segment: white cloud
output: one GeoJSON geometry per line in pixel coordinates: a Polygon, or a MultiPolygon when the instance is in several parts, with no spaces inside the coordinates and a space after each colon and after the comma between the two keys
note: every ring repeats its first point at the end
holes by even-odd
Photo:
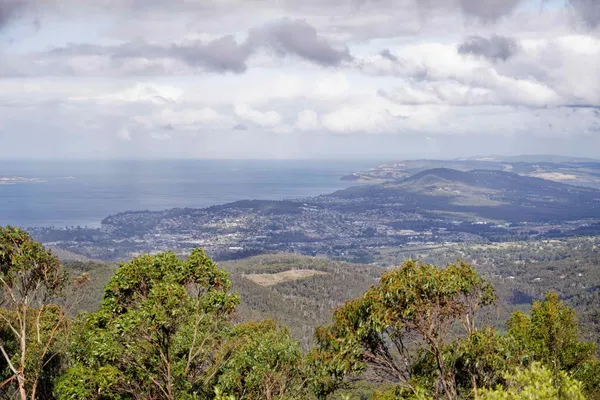
{"type": "Polygon", "coordinates": [[[316,98],[327,99],[333,99],[346,96],[348,95],[351,89],[351,85],[345,74],[338,72],[339,73],[332,74],[326,78],[317,83],[312,93],[316,98]]]}
{"type": "Polygon", "coordinates": [[[396,120],[402,117],[391,112],[389,108],[382,107],[378,104],[359,104],[361,105],[344,106],[334,111],[328,113],[322,117],[322,125],[327,129],[335,133],[388,133],[393,131],[396,125],[396,120]]]}
{"type": "Polygon", "coordinates": [[[313,131],[318,130],[321,126],[318,115],[314,110],[309,110],[307,109],[299,112],[296,120],[295,127],[303,131],[313,131]]]}
{"type": "Polygon", "coordinates": [[[600,132],[599,117],[596,109],[576,109],[568,107],[553,108],[553,107],[533,110],[521,107],[497,106],[482,106],[469,108],[460,107],[452,108],[441,114],[437,123],[422,127],[423,131],[431,132],[432,134],[455,135],[507,136],[532,135],[540,138],[571,137],[575,139],[578,136],[594,135],[600,132]]]}
{"type": "Polygon", "coordinates": [[[413,43],[396,48],[392,53],[397,61],[381,55],[365,57],[357,60],[357,67],[370,74],[399,77],[401,81],[397,88],[386,88],[381,91],[389,98],[402,104],[495,105],[507,104],[512,105],[542,106],[566,104],[598,104],[600,100],[600,78],[595,72],[600,66],[600,39],[590,36],[563,36],[553,38],[531,39],[519,41],[523,49],[505,61],[497,61],[458,54],[456,43],[413,43]]]}
{"type": "Polygon", "coordinates": [[[155,131],[158,130],[188,131],[196,132],[200,130],[209,129],[213,130],[220,129],[228,129],[232,127],[233,120],[222,115],[215,110],[209,107],[205,107],[197,109],[186,109],[176,110],[169,108],[161,110],[149,115],[142,115],[134,117],[133,121],[143,129],[155,131]]]}
{"type": "Polygon", "coordinates": [[[273,127],[281,123],[282,119],[281,115],[274,111],[261,112],[251,107],[246,104],[239,104],[235,106],[235,114],[240,118],[244,120],[249,121],[261,127],[273,127]]]}
{"type": "Polygon", "coordinates": [[[151,138],[158,141],[169,141],[173,139],[171,135],[165,133],[155,132],[151,132],[150,135],[151,138]]]}
{"type": "Polygon", "coordinates": [[[132,141],[132,138],[129,130],[128,127],[122,127],[118,130],[117,135],[117,136],[120,140],[125,141],[132,141]]]}
{"type": "Polygon", "coordinates": [[[92,101],[100,103],[111,104],[146,102],[159,105],[173,103],[177,103],[183,100],[184,92],[181,88],[168,85],[163,85],[151,83],[136,83],[135,85],[127,87],[120,91],[109,93],[97,93],[93,95],[71,97],[70,100],[75,101],[92,101]]]}

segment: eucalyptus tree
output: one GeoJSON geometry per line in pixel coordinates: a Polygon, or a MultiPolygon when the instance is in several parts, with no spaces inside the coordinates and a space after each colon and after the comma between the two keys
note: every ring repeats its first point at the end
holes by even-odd
{"type": "Polygon", "coordinates": [[[448,399],[454,399],[458,397],[455,376],[444,357],[450,329],[460,324],[467,335],[476,333],[476,315],[479,308],[492,304],[495,300],[494,291],[490,283],[478,275],[472,267],[462,262],[442,268],[407,260],[402,266],[384,274],[379,284],[369,289],[363,296],[349,302],[334,311],[333,325],[318,329],[316,335],[319,348],[312,354],[317,366],[321,364],[319,390],[323,398],[332,392],[350,376],[356,375],[368,367],[384,379],[397,382],[409,392],[416,393],[420,390],[413,380],[413,367],[419,346],[432,355],[437,373],[436,392],[448,399]],[[414,344],[412,350],[408,343],[414,344]]]}
{"type": "MultiPolygon", "coordinates": [[[[5,394],[12,398],[29,399],[42,399],[51,397],[53,380],[60,372],[64,346],[69,326],[68,316],[75,302],[69,306],[65,300],[65,291],[70,285],[67,275],[63,270],[57,257],[31,238],[29,234],[19,228],[7,227],[0,230],[0,395],[5,394]]],[[[85,276],[72,282],[74,286],[82,286],[85,280],[85,276]]]]}
{"type": "Polygon", "coordinates": [[[211,370],[218,349],[231,333],[231,315],[239,301],[238,296],[230,292],[231,284],[226,274],[200,250],[194,250],[185,261],[172,252],[141,256],[121,265],[106,287],[100,309],[93,313],[81,316],[74,329],[74,341],[71,349],[73,364],[59,382],[56,392],[59,399],[179,399],[205,397],[214,397],[214,388],[207,384],[211,380],[206,371],[211,370]]]}

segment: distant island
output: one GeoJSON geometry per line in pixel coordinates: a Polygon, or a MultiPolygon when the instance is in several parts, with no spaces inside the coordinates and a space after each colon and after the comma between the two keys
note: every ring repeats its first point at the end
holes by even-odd
{"type": "Polygon", "coordinates": [[[1,176],[0,177],[0,185],[5,184],[29,183],[33,183],[44,182],[44,180],[37,178],[14,177],[1,176]]]}

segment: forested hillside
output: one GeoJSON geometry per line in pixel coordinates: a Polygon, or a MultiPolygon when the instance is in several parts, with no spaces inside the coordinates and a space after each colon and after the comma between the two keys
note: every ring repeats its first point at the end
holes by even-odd
{"type": "Polygon", "coordinates": [[[423,258],[464,256],[477,264],[476,268],[462,261],[437,265],[409,260],[387,268],[375,265],[358,265],[286,254],[255,257],[217,265],[200,249],[183,259],[172,252],[144,255],[118,265],[81,260],[63,262],[17,228],[0,228],[0,399],[213,399],[218,400],[249,399],[449,399],[597,399],[600,392],[600,371],[595,334],[597,289],[593,284],[598,263],[596,240],[537,243],[533,249],[517,243],[503,249],[475,248],[428,249],[423,258]],[[548,271],[566,273],[554,283],[548,271]],[[512,264],[511,277],[497,273],[512,264]],[[578,323],[577,310],[582,310],[584,325],[578,323]],[[503,259],[506,264],[486,265],[503,259]],[[574,281],[585,276],[578,286],[574,281]]]}
{"type": "MultiPolygon", "coordinates": [[[[240,294],[241,303],[236,312],[236,318],[242,321],[265,318],[272,318],[289,327],[292,334],[306,346],[312,342],[314,328],[330,320],[333,308],[359,295],[376,282],[384,271],[411,258],[441,266],[461,260],[465,260],[494,284],[498,297],[497,308],[487,318],[496,326],[501,327],[514,309],[528,310],[534,300],[541,299],[551,290],[577,309],[587,334],[600,342],[600,319],[596,315],[596,309],[600,308],[600,238],[574,239],[500,243],[487,245],[459,244],[393,250],[385,249],[377,257],[377,263],[370,265],[334,261],[323,257],[311,257],[285,253],[264,255],[233,261],[220,262],[219,266],[229,272],[234,290],[240,294]],[[261,275],[272,275],[283,273],[281,280],[261,279],[261,275]]],[[[115,263],[63,260],[65,268],[75,274],[90,273],[90,294],[80,306],[87,310],[94,309],[100,302],[102,291],[117,267],[115,263]]]]}
{"type": "MultiPolygon", "coordinates": [[[[290,328],[292,335],[302,341],[305,347],[312,342],[315,328],[329,321],[333,309],[347,300],[359,296],[371,285],[376,283],[383,269],[378,266],[354,264],[298,255],[284,254],[273,254],[220,263],[219,266],[228,272],[234,289],[240,296],[241,302],[235,313],[236,320],[243,321],[271,318],[290,328]],[[265,275],[273,275],[283,273],[282,281],[270,282],[263,282],[260,278],[265,275]],[[302,270],[305,274],[294,274],[302,270]]],[[[117,267],[115,263],[67,260],[62,262],[65,269],[74,275],[87,273],[90,277],[86,298],[77,306],[84,310],[95,310],[100,304],[104,286],[108,283],[117,267]]]]}
{"type": "Polygon", "coordinates": [[[292,334],[306,346],[312,342],[315,327],[329,322],[333,309],[348,300],[359,296],[370,286],[376,283],[381,275],[382,269],[376,266],[362,265],[331,261],[327,259],[293,255],[280,254],[262,256],[231,262],[220,263],[222,267],[230,273],[234,289],[240,294],[241,302],[237,316],[242,320],[272,318],[290,328],[292,334]],[[261,274],[273,274],[282,272],[288,274],[281,282],[274,284],[265,283],[260,281],[261,274]],[[320,274],[308,274],[298,277],[293,274],[299,270],[318,272],[320,274]]]}

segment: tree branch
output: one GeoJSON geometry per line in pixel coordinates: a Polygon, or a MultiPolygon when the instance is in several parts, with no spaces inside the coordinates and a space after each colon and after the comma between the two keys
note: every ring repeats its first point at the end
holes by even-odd
{"type": "Polygon", "coordinates": [[[11,360],[6,351],[3,344],[0,344],[0,351],[3,355],[10,369],[16,377],[17,376],[20,375],[19,374],[14,366],[11,361],[11,360]]]}

